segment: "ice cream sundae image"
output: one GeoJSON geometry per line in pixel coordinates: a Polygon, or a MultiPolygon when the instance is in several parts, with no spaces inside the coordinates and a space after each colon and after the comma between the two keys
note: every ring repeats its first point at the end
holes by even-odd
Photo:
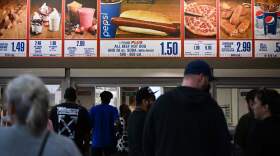
{"type": "Polygon", "coordinates": [[[49,14],[51,13],[52,9],[48,6],[47,5],[45,2],[39,9],[39,11],[38,11],[42,18],[45,23],[47,23],[49,20],[49,14]]]}
{"type": "Polygon", "coordinates": [[[43,20],[39,14],[40,13],[34,12],[31,22],[31,30],[32,34],[40,34],[42,32],[43,26],[42,27],[43,23],[43,20]]]}
{"type": "Polygon", "coordinates": [[[31,31],[32,35],[34,35],[45,34],[47,29],[50,32],[57,32],[60,30],[61,16],[61,15],[56,8],[52,8],[45,3],[38,9],[35,10],[38,10],[34,12],[32,17],[31,20],[31,31]]]}
{"type": "Polygon", "coordinates": [[[49,31],[59,31],[60,25],[60,15],[56,9],[54,8],[52,13],[50,13],[49,18],[49,31]]]}

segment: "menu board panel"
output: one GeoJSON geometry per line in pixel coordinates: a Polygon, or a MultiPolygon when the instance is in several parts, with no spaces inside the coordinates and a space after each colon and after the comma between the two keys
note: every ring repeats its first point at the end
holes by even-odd
{"type": "Polygon", "coordinates": [[[0,1],[0,57],[89,57],[94,58],[101,57],[146,58],[150,57],[191,58],[197,57],[206,58],[263,57],[278,57],[280,34],[280,0],[126,0],[10,0],[8,1],[0,1]]]}
{"type": "Polygon", "coordinates": [[[269,40],[271,41],[263,40],[257,40],[255,43],[255,45],[256,57],[273,58],[280,57],[280,41],[278,40],[269,40]]]}
{"type": "Polygon", "coordinates": [[[101,53],[101,57],[180,57],[181,55],[181,49],[180,40],[173,40],[175,41],[167,40],[117,40],[119,41],[113,40],[103,40],[105,41],[101,42],[101,48],[102,46],[103,50],[101,53]]]}
{"type": "Polygon", "coordinates": [[[29,48],[30,54],[29,52],[30,57],[61,57],[62,55],[61,51],[62,47],[62,41],[60,40],[30,40],[29,43],[30,43],[29,48]]]}
{"type": "Polygon", "coordinates": [[[96,57],[97,55],[97,49],[96,51],[97,44],[96,40],[65,40],[65,49],[64,56],[67,57],[96,57]]]}
{"type": "Polygon", "coordinates": [[[65,33],[65,38],[64,45],[65,43],[64,54],[65,57],[97,57],[97,31],[98,27],[97,16],[97,1],[87,0],[74,1],[72,0],[65,0],[65,30],[64,35],[65,33]]]}
{"type": "Polygon", "coordinates": [[[253,57],[252,43],[253,35],[252,18],[251,0],[221,0],[220,3],[220,48],[219,53],[220,51],[220,57],[253,57]]]}
{"type": "Polygon", "coordinates": [[[30,29],[30,38],[29,45],[30,43],[29,53],[31,57],[41,57],[39,56],[48,57],[62,57],[62,34],[63,36],[62,29],[62,16],[63,16],[62,11],[62,1],[52,0],[30,0],[30,29]]]}
{"type": "Polygon", "coordinates": [[[216,57],[217,55],[217,19],[217,15],[216,0],[185,0],[184,3],[184,18],[185,36],[184,51],[185,57],[216,57]]]}
{"type": "Polygon", "coordinates": [[[250,40],[222,40],[220,43],[220,57],[252,57],[252,41],[250,40]]]}
{"type": "Polygon", "coordinates": [[[1,40],[0,43],[0,56],[3,57],[25,57],[26,55],[26,40],[1,40]]]}
{"type": "Polygon", "coordinates": [[[27,52],[27,41],[26,43],[27,35],[27,1],[25,0],[10,0],[8,1],[0,1],[0,56],[3,57],[25,57],[27,52]]]}
{"type": "Polygon", "coordinates": [[[184,48],[185,46],[185,54],[184,52],[185,57],[216,57],[217,55],[217,45],[217,41],[215,40],[186,40],[185,43],[184,48]]]}
{"type": "Polygon", "coordinates": [[[107,0],[101,0],[100,4],[101,8],[100,18],[101,22],[100,29],[100,48],[101,57],[151,57],[179,57],[181,52],[180,33],[180,0],[174,0],[171,2],[168,0],[157,0],[150,4],[140,3],[129,3],[129,1],[107,0]],[[134,42],[139,43],[141,44],[134,44],[134,42]]]}

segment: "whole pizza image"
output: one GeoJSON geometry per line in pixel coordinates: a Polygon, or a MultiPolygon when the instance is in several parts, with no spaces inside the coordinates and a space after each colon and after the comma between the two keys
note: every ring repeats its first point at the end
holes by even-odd
{"type": "Polygon", "coordinates": [[[220,38],[223,39],[238,39],[242,38],[243,39],[250,39],[252,38],[252,34],[251,13],[251,0],[221,0],[220,7],[220,38]]]}
{"type": "Polygon", "coordinates": [[[185,19],[184,17],[185,27],[185,38],[193,39],[202,38],[216,38],[217,31],[216,8],[216,1],[214,0],[185,0],[184,3],[184,11],[185,19]]]}

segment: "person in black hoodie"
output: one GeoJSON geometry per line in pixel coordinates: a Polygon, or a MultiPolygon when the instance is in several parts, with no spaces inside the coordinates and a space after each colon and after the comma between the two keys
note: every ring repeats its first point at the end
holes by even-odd
{"type": "Polygon", "coordinates": [[[240,152],[241,155],[244,155],[244,151],[246,151],[247,147],[246,148],[248,137],[248,135],[252,129],[253,129],[257,122],[255,118],[254,119],[254,114],[252,108],[253,108],[255,95],[257,91],[257,89],[251,89],[246,95],[246,100],[249,112],[243,115],[240,119],[236,127],[235,133],[234,136],[234,142],[236,146],[236,150],[240,152]]]}
{"type": "Polygon", "coordinates": [[[131,114],[129,117],[128,124],[128,146],[129,150],[128,155],[131,156],[143,156],[143,146],[142,142],[143,138],[143,132],[146,115],[151,105],[152,104],[153,104],[155,100],[155,96],[153,91],[148,87],[142,87],[137,91],[136,96],[136,108],[131,114]]]}
{"type": "Polygon", "coordinates": [[[254,99],[254,103],[253,107],[254,117],[260,121],[256,123],[254,130],[249,134],[248,145],[248,149],[246,152],[246,156],[276,156],[280,155],[280,149],[279,151],[280,143],[280,119],[279,115],[280,111],[280,96],[278,92],[274,90],[268,89],[261,89],[257,91],[254,99]]]}
{"type": "Polygon", "coordinates": [[[187,65],[185,69],[182,85],[171,91],[166,93],[158,98],[156,102],[152,106],[146,118],[143,137],[143,148],[145,156],[206,156],[230,156],[230,136],[225,118],[222,110],[217,103],[205,89],[208,87],[209,81],[213,80],[213,77],[210,66],[205,62],[201,60],[194,60],[187,65]]]}
{"type": "Polygon", "coordinates": [[[54,131],[61,135],[65,136],[73,140],[76,144],[82,154],[84,155],[88,154],[89,150],[90,131],[91,131],[90,117],[88,112],[87,109],[82,106],[75,103],[77,97],[75,88],[70,87],[65,90],[64,99],[66,100],[65,102],[53,107],[50,113],[50,118],[53,124],[54,131]]]}

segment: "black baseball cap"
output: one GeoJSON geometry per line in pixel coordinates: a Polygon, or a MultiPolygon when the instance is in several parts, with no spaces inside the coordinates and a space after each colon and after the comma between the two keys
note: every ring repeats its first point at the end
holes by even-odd
{"type": "Polygon", "coordinates": [[[191,74],[202,74],[208,77],[209,79],[209,81],[213,81],[215,79],[212,73],[212,71],[208,63],[202,60],[193,60],[195,61],[191,61],[185,68],[184,75],[191,74]]]}
{"type": "Polygon", "coordinates": [[[157,92],[153,92],[150,87],[143,87],[139,89],[136,94],[136,101],[137,103],[141,103],[143,99],[149,99],[153,97],[155,96],[153,95],[157,92]]]}

